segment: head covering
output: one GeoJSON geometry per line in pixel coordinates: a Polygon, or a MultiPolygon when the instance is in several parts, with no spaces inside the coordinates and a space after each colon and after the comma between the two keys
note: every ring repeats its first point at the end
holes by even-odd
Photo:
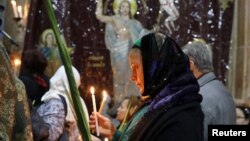
{"type": "MultiPolygon", "coordinates": [[[[51,86],[50,84],[51,89],[53,89],[57,90],[63,94],[64,95],[66,93],[70,93],[69,85],[67,77],[64,66],[61,66],[52,77],[50,80],[51,86]]],[[[72,66],[73,75],[76,83],[77,89],[80,85],[80,75],[76,68],[72,66]]]]}
{"type": "Polygon", "coordinates": [[[138,39],[135,43],[133,47],[131,48],[139,48],[140,50],[141,46],[141,39],[138,39]]]}
{"type": "MultiPolygon", "coordinates": [[[[157,45],[156,37],[156,33],[152,33],[142,37],[140,45],[138,40],[136,44],[131,48],[140,48],[142,55],[143,68],[144,76],[144,91],[143,96],[150,96],[152,100],[151,99],[149,110],[151,110],[159,108],[163,105],[170,104],[175,104],[181,101],[182,102],[186,101],[186,102],[194,100],[189,94],[197,94],[199,90],[199,86],[195,78],[189,69],[189,61],[187,56],[183,53],[181,49],[175,41],[169,37],[166,37],[162,45],[160,46],[157,45]],[[189,95],[187,97],[184,95],[189,95]]],[[[200,102],[202,97],[198,96],[198,98],[200,102]]]]}
{"type": "MultiPolygon", "coordinates": [[[[74,115],[73,104],[72,106],[70,102],[71,100],[71,94],[67,77],[64,66],[61,66],[52,77],[50,80],[50,87],[49,91],[45,93],[46,94],[42,97],[42,101],[47,101],[53,98],[60,99],[59,95],[63,96],[65,98],[67,105],[67,111],[66,120],[69,121],[75,120],[74,115]]],[[[76,68],[72,66],[73,75],[76,82],[77,89],[80,85],[80,75],[76,68]]],[[[83,107],[83,109],[87,116],[86,118],[88,119],[88,113],[84,101],[81,99],[83,107]]]]}
{"type": "Polygon", "coordinates": [[[162,46],[158,46],[157,44],[156,37],[154,33],[150,33],[152,34],[145,35],[142,39],[137,40],[133,47],[131,48],[138,48],[142,51],[144,79],[144,84],[145,92],[142,94],[145,95],[155,96],[157,92],[158,91],[164,86],[168,83],[172,82],[179,74],[189,71],[189,63],[188,58],[182,51],[175,41],[168,37],[166,37],[162,46]]]}

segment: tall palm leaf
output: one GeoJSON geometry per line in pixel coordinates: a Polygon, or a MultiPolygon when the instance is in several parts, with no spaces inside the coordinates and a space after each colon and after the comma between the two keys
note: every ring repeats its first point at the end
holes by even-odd
{"type": "Polygon", "coordinates": [[[59,29],[57,25],[58,25],[52,5],[51,0],[44,0],[46,10],[48,14],[53,30],[55,34],[56,40],[58,45],[59,51],[67,76],[69,83],[71,94],[72,99],[73,103],[77,118],[77,121],[78,127],[84,140],[87,141],[91,141],[90,131],[88,125],[88,124],[85,113],[83,111],[82,104],[81,104],[79,92],[75,82],[74,77],[72,71],[72,63],[67,50],[66,46],[62,40],[60,34],[59,29]]]}

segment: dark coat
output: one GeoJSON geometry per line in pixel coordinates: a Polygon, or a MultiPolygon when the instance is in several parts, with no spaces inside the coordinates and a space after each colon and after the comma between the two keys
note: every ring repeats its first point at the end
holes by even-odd
{"type": "Polygon", "coordinates": [[[147,122],[143,124],[143,127],[137,129],[141,130],[140,131],[136,131],[134,132],[136,133],[131,136],[130,141],[202,141],[203,139],[203,122],[204,116],[201,109],[200,103],[196,102],[192,102],[194,103],[190,103],[183,105],[173,107],[166,112],[162,109],[150,114],[152,116],[145,117],[147,122]]]}
{"type": "Polygon", "coordinates": [[[49,83],[50,85],[49,78],[47,76],[43,75],[35,75],[38,77],[34,77],[34,74],[22,73],[24,74],[20,74],[19,78],[21,79],[25,86],[26,91],[29,102],[31,102],[30,104],[34,101],[35,101],[34,106],[40,105],[41,103],[41,98],[49,89],[49,83]]]}

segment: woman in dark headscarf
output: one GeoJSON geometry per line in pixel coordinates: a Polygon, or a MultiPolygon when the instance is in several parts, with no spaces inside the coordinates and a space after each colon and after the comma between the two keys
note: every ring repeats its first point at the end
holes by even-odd
{"type": "Polygon", "coordinates": [[[199,86],[195,78],[189,70],[188,59],[181,50],[179,46],[170,37],[166,37],[161,47],[157,45],[155,34],[150,34],[143,37],[133,48],[130,53],[130,64],[132,67],[132,79],[137,85],[140,89],[143,97],[148,95],[149,99],[146,103],[148,106],[147,110],[144,115],[135,128],[129,140],[144,140],[142,141],[151,140],[179,140],[177,141],[186,140],[194,141],[202,140],[203,124],[203,114],[201,110],[200,103],[202,99],[201,95],[198,94],[199,86]],[[132,53],[137,51],[142,54],[136,56],[132,53]],[[137,77],[143,73],[143,80],[137,79],[141,77],[137,77]],[[142,65],[139,61],[141,55],[142,65]],[[140,67],[142,67],[142,73],[140,67]]]}
{"type": "MultiPolygon", "coordinates": [[[[127,134],[127,140],[140,141],[164,141],[162,140],[171,141],[199,141],[203,140],[203,114],[200,105],[202,98],[198,93],[199,89],[199,86],[195,78],[189,70],[188,62],[188,57],[186,57],[178,45],[171,38],[166,37],[162,45],[157,45],[158,35],[153,33],[145,36],[134,45],[130,52],[130,64],[132,71],[131,79],[136,83],[142,93],[142,97],[148,97],[144,105],[134,116],[124,130],[121,139],[124,140],[123,134],[127,134]]],[[[117,134],[113,137],[117,138],[117,134]]],[[[102,126],[101,122],[99,126],[102,126]]]]}

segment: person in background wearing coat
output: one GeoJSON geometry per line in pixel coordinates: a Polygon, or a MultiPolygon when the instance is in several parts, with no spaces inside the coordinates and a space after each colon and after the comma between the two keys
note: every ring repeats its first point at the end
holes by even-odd
{"type": "Polygon", "coordinates": [[[189,56],[190,68],[194,75],[198,80],[200,87],[200,91],[199,93],[203,96],[203,100],[201,104],[205,116],[204,121],[204,141],[207,141],[208,135],[208,125],[225,124],[236,124],[236,117],[235,104],[231,95],[225,87],[222,82],[217,79],[213,71],[213,67],[212,54],[211,47],[207,44],[206,44],[204,40],[200,39],[187,44],[183,48],[184,53],[189,56]]]}
{"type": "Polygon", "coordinates": [[[37,106],[41,104],[41,98],[49,89],[49,79],[44,73],[47,66],[47,60],[43,54],[39,51],[35,49],[31,49],[23,52],[22,59],[22,63],[19,78],[21,79],[25,86],[27,94],[28,100],[29,100],[30,108],[32,108],[32,106],[37,106]]]}
{"type": "MultiPolygon", "coordinates": [[[[77,124],[76,114],[74,109],[73,106],[71,95],[71,93],[68,80],[65,70],[64,66],[61,66],[50,79],[50,89],[43,96],[41,100],[44,102],[37,110],[38,114],[41,116],[45,123],[49,124],[49,136],[47,140],[50,141],[56,141],[60,139],[61,141],[61,136],[64,132],[62,131],[67,130],[68,134],[68,140],[71,141],[81,141],[83,140],[80,134],[77,124]],[[64,97],[65,102],[64,104],[62,97],[63,99],[64,97]],[[64,106],[65,103],[65,107],[64,106]]],[[[72,66],[72,69],[74,80],[75,78],[77,89],[80,85],[80,74],[76,68],[72,66]]],[[[83,99],[81,97],[81,101],[83,108],[83,112],[85,112],[86,117],[87,121],[89,116],[87,108],[83,99]]],[[[94,141],[100,141],[99,139],[92,135],[91,134],[91,139],[94,141]]],[[[35,135],[34,138],[36,138],[35,135]]]]}
{"type": "MultiPolygon", "coordinates": [[[[64,66],[61,66],[50,79],[50,89],[43,95],[41,99],[44,103],[37,109],[38,114],[41,116],[45,123],[49,124],[49,136],[47,140],[51,141],[55,141],[59,139],[65,129],[69,132],[69,141],[81,141],[82,139],[80,135],[75,117],[75,112],[72,105],[70,95],[71,97],[71,94],[67,77],[64,66]],[[64,98],[66,102],[67,109],[64,108],[64,105],[62,100],[60,96],[64,98]]],[[[76,82],[77,87],[81,86],[80,85],[80,75],[76,68],[72,66],[72,70],[74,78],[76,82]]],[[[88,114],[84,101],[82,99],[83,109],[87,116],[88,114]]]]}

